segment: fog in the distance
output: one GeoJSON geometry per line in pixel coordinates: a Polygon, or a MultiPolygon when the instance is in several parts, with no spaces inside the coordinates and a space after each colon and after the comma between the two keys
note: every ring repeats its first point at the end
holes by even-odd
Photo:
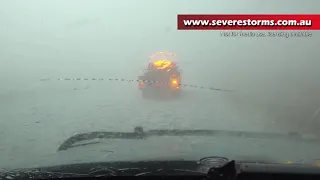
{"type": "MultiPolygon", "coordinates": [[[[270,0],[266,1],[246,0],[236,1],[214,0],[151,0],[120,0],[114,1],[94,0],[4,0],[0,4],[0,107],[5,107],[18,101],[13,102],[14,97],[29,96],[32,91],[39,92],[46,87],[39,79],[46,78],[80,77],[96,77],[136,79],[141,69],[148,64],[148,56],[157,51],[168,51],[177,53],[179,57],[179,62],[184,73],[184,83],[188,84],[210,86],[235,90],[233,94],[223,94],[223,99],[239,113],[275,123],[275,127],[281,128],[308,131],[313,127],[312,131],[319,127],[320,115],[314,120],[315,124],[309,123],[320,105],[320,78],[319,43],[319,33],[313,32],[313,38],[222,38],[219,31],[176,31],[176,14],[218,13],[318,13],[320,3],[315,0],[304,1],[292,0],[270,0]]],[[[188,104],[182,104],[179,109],[187,108],[188,104]]],[[[64,99],[63,92],[59,91],[61,99],[64,99]]],[[[198,90],[198,94],[206,90],[198,90]]],[[[0,121],[6,121],[5,116],[0,121]]],[[[204,96],[209,93],[205,91],[204,96]]]]}

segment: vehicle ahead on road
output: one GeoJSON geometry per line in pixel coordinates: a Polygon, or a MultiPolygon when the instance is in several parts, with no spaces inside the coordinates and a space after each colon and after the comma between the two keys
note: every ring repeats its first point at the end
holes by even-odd
{"type": "Polygon", "coordinates": [[[180,94],[181,90],[181,73],[175,61],[176,55],[172,53],[166,52],[157,52],[150,57],[151,61],[145,71],[143,75],[138,77],[139,83],[139,88],[141,91],[143,96],[146,97],[155,96],[159,95],[170,96],[175,96],[180,94]]]}

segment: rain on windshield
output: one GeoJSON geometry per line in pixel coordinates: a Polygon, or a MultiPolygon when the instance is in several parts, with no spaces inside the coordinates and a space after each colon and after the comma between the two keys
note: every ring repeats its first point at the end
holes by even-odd
{"type": "Polygon", "coordinates": [[[149,1],[143,0],[94,1],[66,0],[47,1],[37,0],[2,0],[0,4],[0,121],[0,169],[14,162],[18,164],[27,158],[35,159],[56,152],[57,147],[67,138],[77,133],[96,131],[131,131],[136,126],[142,126],[146,129],[211,129],[265,132],[294,132],[317,134],[320,127],[318,111],[320,106],[319,55],[318,47],[319,39],[317,32],[313,32],[313,38],[231,38],[221,37],[219,31],[177,31],[177,14],[268,13],[319,13],[319,2],[315,0],[304,2],[297,0],[267,1],[241,0],[233,3],[221,0],[212,1],[158,0],[149,1]],[[187,86],[181,88],[181,95],[174,99],[148,99],[143,97],[136,81],[148,66],[151,54],[163,51],[177,54],[177,64],[181,70],[181,81],[187,86]],[[211,88],[233,90],[229,92],[209,89],[211,88]],[[207,87],[202,89],[198,86],[207,87]]]}

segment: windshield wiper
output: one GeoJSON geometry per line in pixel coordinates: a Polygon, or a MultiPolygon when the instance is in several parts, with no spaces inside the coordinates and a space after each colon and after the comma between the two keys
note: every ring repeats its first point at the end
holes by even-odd
{"type": "Polygon", "coordinates": [[[281,138],[298,140],[316,142],[320,142],[320,138],[309,137],[305,137],[297,133],[279,133],[257,132],[242,131],[222,130],[183,130],[175,129],[171,130],[167,129],[152,130],[144,131],[142,127],[135,127],[133,132],[92,132],[77,134],[69,138],[62,143],[58,149],[58,151],[66,150],[74,147],[81,146],[89,144],[93,144],[93,142],[76,145],[75,144],[82,141],[87,141],[95,139],[145,139],[152,136],[214,136],[235,137],[256,138],[262,138],[277,139],[281,138]]]}

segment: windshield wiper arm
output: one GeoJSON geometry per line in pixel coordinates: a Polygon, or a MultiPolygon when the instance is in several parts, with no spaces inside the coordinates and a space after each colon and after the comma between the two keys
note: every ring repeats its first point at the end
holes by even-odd
{"type": "MultiPolygon", "coordinates": [[[[62,143],[58,149],[58,151],[66,150],[73,147],[80,146],[78,145],[74,145],[75,143],[83,141],[87,141],[95,139],[144,139],[153,136],[215,136],[234,137],[257,138],[266,138],[277,139],[282,138],[299,140],[308,141],[313,141],[320,142],[320,139],[316,138],[306,138],[297,133],[279,133],[257,132],[242,131],[220,130],[178,130],[180,129],[172,130],[165,129],[163,130],[153,130],[143,131],[143,127],[136,127],[133,132],[95,132],[83,133],[72,136],[62,143]]],[[[83,145],[92,144],[92,143],[81,144],[83,145]]]]}

